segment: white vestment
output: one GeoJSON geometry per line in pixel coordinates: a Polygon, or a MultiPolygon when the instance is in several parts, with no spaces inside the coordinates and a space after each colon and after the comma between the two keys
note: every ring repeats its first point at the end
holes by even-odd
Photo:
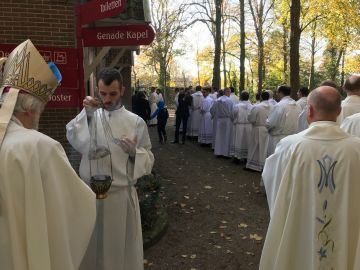
{"type": "Polygon", "coordinates": [[[355,113],[357,114],[354,114],[345,118],[341,124],[341,129],[350,134],[355,136],[360,137],[360,113],[355,113]]]}
{"type": "Polygon", "coordinates": [[[213,124],[210,112],[211,107],[213,106],[214,100],[208,95],[207,97],[203,99],[200,109],[201,116],[200,119],[200,125],[198,137],[198,142],[204,144],[210,144],[212,143],[213,131],[213,124]]]}
{"type": "Polygon", "coordinates": [[[283,138],[289,135],[294,134],[298,132],[298,118],[300,114],[301,110],[300,106],[289,96],[286,96],[281,99],[281,101],[275,105],[270,113],[268,118],[266,121],[266,127],[269,133],[269,139],[267,156],[269,156],[273,153],[278,142],[283,138]]]}
{"type": "Polygon", "coordinates": [[[301,110],[303,110],[307,104],[307,97],[301,97],[301,98],[296,101],[296,102],[301,108],[301,110]]]}
{"type": "Polygon", "coordinates": [[[357,211],[360,203],[360,183],[359,179],[360,171],[360,139],[349,135],[340,129],[336,122],[313,122],[305,131],[287,137],[280,141],[274,154],[267,159],[263,173],[263,178],[269,204],[271,218],[260,261],[260,270],[300,270],[337,269],[356,270],[360,269],[360,216],[357,211]]]}
{"type": "Polygon", "coordinates": [[[231,139],[232,127],[232,119],[231,121],[232,116],[233,104],[232,100],[227,96],[221,96],[214,105],[213,108],[214,108],[213,112],[216,118],[216,129],[214,130],[215,134],[215,138],[214,153],[216,155],[229,156],[231,139]]]}
{"type": "Polygon", "coordinates": [[[250,112],[248,116],[248,121],[252,124],[252,128],[251,139],[249,145],[247,160],[246,168],[252,169],[260,172],[263,168],[267,154],[268,140],[269,135],[267,130],[265,126],[266,120],[270,112],[272,107],[268,101],[264,101],[259,104],[253,107],[250,112]]]}
{"type": "Polygon", "coordinates": [[[86,251],[95,224],[96,212],[95,194],[81,180],[71,166],[61,145],[49,137],[32,129],[27,129],[13,116],[10,122],[0,151],[0,270],[77,270],[86,251]]]}
{"type": "Polygon", "coordinates": [[[198,91],[193,94],[192,93],[192,98],[191,111],[192,109],[191,115],[189,119],[190,122],[191,120],[191,123],[189,127],[190,128],[187,132],[187,135],[194,137],[197,137],[199,132],[200,120],[200,109],[202,102],[204,98],[202,92],[200,91],[198,91]]]}
{"type": "Polygon", "coordinates": [[[178,108],[179,104],[178,100],[179,92],[177,92],[174,98],[174,102],[176,109],[178,108]]]}
{"type": "Polygon", "coordinates": [[[337,123],[341,124],[343,120],[347,117],[360,112],[360,96],[354,95],[352,95],[347,97],[342,101],[341,106],[342,108],[340,113],[337,119],[337,123]]]}
{"type": "Polygon", "coordinates": [[[305,105],[305,106],[301,112],[298,119],[298,131],[300,132],[308,128],[309,125],[307,121],[307,105],[305,105]]]}
{"type": "Polygon", "coordinates": [[[272,98],[268,98],[270,99],[268,101],[271,106],[274,106],[278,104],[278,102],[272,98]]]}
{"type": "Polygon", "coordinates": [[[253,106],[249,101],[239,101],[239,103],[233,107],[233,114],[232,118],[233,120],[233,129],[231,139],[230,156],[233,156],[238,159],[247,159],[248,149],[251,139],[252,124],[248,120],[248,115],[250,111],[253,106]]]}
{"type": "Polygon", "coordinates": [[[215,148],[216,134],[217,118],[217,117],[215,113],[215,108],[217,107],[216,103],[218,102],[218,99],[214,99],[214,102],[211,108],[210,107],[210,112],[212,120],[213,126],[213,133],[212,137],[211,148],[213,149],[215,148]]]}
{"type": "MultiPolygon", "coordinates": [[[[151,93],[149,97],[149,101],[151,112],[151,116],[157,109],[158,95],[155,91],[151,93]]],[[[156,125],[157,123],[157,119],[155,116],[153,119],[149,120],[148,124],[151,125],[156,125]]]]}
{"type": "Polygon", "coordinates": [[[158,93],[160,94],[157,94],[157,103],[161,101],[164,102],[164,99],[162,93],[158,93]]]}
{"type": "MultiPolygon", "coordinates": [[[[85,270],[136,270],[143,269],[143,256],[142,233],[138,198],[134,185],[139,177],[150,174],[154,160],[151,150],[151,144],[146,124],[140,117],[122,107],[110,112],[104,111],[114,138],[119,139],[126,137],[137,140],[136,154],[134,159],[124,152],[121,147],[113,142],[109,142],[112,161],[112,171],[113,181],[106,199],[98,201],[98,210],[97,227],[81,266],[85,270]]],[[[80,177],[87,182],[90,178],[90,172],[88,156],[90,141],[89,127],[85,110],[84,110],[67,124],[67,137],[70,143],[82,156],[80,167],[80,177]]],[[[101,125],[100,116],[100,108],[95,113],[92,120],[97,122],[97,139],[105,142],[104,130],[101,125]]]]}
{"type": "Polygon", "coordinates": [[[212,93],[209,95],[215,102],[218,98],[218,95],[217,97],[218,93],[217,91],[212,93]]]}
{"type": "Polygon", "coordinates": [[[233,105],[235,105],[239,103],[239,98],[236,94],[235,96],[235,93],[231,93],[230,95],[230,99],[233,101],[233,105]]]}

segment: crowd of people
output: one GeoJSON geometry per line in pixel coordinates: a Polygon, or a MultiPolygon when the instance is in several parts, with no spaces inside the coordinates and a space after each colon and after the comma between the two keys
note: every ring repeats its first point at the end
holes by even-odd
{"type": "Polygon", "coordinates": [[[288,85],[282,85],[277,88],[276,96],[268,89],[256,95],[256,102],[252,104],[246,91],[241,92],[239,98],[235,95],[233,87],[220,90],[199,86],[176,91],[175,102],[176,108],[175,135],[173,143],[185,143],[186,139],[196,140],[202,145],[208,145],[213,148],[214,156],[232,158],[245,164],[244,169],[262,172],[261,176],[268,202],[270,214],[270,222],[262,253],[260,264],[260,270],[345,269],[360,269],[360,216],[357,212],[358,198],[360,187],[358,163],[360,159],[360,105],[360,76],[352,75],[346,81],[342,87],[347,96],[343,101],[335,83],[331,81],[325,81],[311,92],[305,87],[299,88],[297,101],[290,97],[291,89],[288,85]]]}
{"type": "Polygon", "coordinates": [[[290,97],[291,87],[282,84],[277,90],[278,103],[274,98],[274,93],[270,89],[257,94],[256,103],[251,103],[249,94],[246,90],[240,93],[240,97],[236,96],[234,87],[218,90],[207,87],[196,86],[195,88],[175,89],[176,94],[174,100],[176,112],[174,144],[179,143],[184,144],[187,138],[198,141],[201,145],[213,147],[214,155],[219,157],[234,158],[234,161],[245,164],[245,169],[261,172],[264,166],[265,159],[273,153],[277,144],[282,138],[300,131],[305,124],[299,116],[306,112],[306,101],[309,91],[305,86],[298,91],[299,100],[295,101],[290,97]],[[182,133],[181,140],[178,136],[182,133]]]}

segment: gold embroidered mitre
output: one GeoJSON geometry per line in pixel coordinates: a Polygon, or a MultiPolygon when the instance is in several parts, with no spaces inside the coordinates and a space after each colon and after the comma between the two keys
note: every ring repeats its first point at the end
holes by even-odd
{"type": "Polygon", "coordinates": [[[53,72],[30,40],[26,40],[15,48],[8,57],[5,64],[2,80],[1,87],[9,86],[15,88],[23,90],[29,93],[45,102],[49,101],[49,98],[54,92],[59,83],[53,72]]]}

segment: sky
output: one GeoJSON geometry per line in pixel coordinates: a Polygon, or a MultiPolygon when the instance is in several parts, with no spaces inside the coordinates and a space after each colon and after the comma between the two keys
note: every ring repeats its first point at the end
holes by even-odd
{"type": "Polygon", "coordinates": [[[180,68],[184,70],[186,75],[191,75],[196,78],[197,74],[197,68],[195,60],[197,47],[200,51],[204,48],[210,44],[213,44],[213,40],[209,31],[206,26],[202,23],[197,23],[185,31],[183,37],[177,41],[176,47],[181,47],[185,43],[186,51],[185,55],[176,58],[177,63],[179,64],[180,68]]]}

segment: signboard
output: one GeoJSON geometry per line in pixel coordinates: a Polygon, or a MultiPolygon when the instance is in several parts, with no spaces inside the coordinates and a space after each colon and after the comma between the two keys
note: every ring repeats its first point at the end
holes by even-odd
{"type": "MultiPolygon", "coordinates": [[[[62,81],[60,86],[56,90],[50,101],[48,102],[47,107],[50,108],[74,108],[78,107],[79,103],[79,94],[80,96],[78,73],[79,75],[78,54],[78,50],[74,48],[45,47],[42,46],[36,46],[40,53],[44,58],[46,62],[50,61],[54,62],[60,71],[62,75],[62,81]]],[[[4,44],[0,44],[0,57],[7,57],[11,52],[17,45],[4,44]]]]}
{"type": "Polygon", "coordinates": [[[125,7],[125,0],[93,0],[87,3],[78,5],[76,7],[77,16],[79,16],[81,25],[87,24],[98,20],[106,18],[115,16],[124,11],[125,7]]]}
{"type": "Polygon", "coordinates": [[[82,33],[83,43],[85,47],[92,47],[115,46],[131,46],[148,45],[154,40],[155,34],[154,30],[150,25],[146,24],[139,24],[137,25],[126,25],[107,27],[86,28],[82,29],[82,33]]]}

